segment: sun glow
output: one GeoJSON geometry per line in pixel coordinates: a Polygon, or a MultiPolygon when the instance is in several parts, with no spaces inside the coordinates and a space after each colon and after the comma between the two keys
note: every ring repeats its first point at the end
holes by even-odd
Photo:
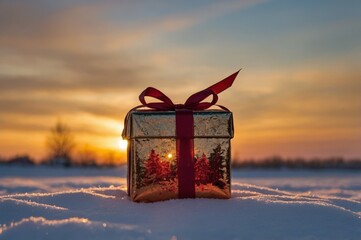
{"type": "Polygon", "coordinates": [[[121,150],[126,150],[128,145],[128,141],[127,140],[119,139],[118,146],[121,150]]]}
{"type": "Polygon", "coordinates": [[[173,156],[170,152],[167,156],[169,159],[173,157],[173,156]]]}

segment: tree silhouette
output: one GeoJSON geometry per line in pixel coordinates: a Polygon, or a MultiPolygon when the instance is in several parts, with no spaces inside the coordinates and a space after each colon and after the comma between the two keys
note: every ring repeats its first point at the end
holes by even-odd
{"type": "Polygon", "coordinates": [[[73,134],[67,125],[58,120],[53,128],[51,128],[50,133],[47,138],[47,147],[49,151],[52,163],[55,164],[61,164],[65,166],[70,166],[71,162],[71,154],[75,146],[74,136],[73,134]]]}

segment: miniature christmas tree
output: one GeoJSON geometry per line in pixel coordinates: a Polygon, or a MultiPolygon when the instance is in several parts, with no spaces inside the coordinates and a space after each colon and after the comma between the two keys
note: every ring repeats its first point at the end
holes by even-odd
{"type": "Polygon", "coordinates": [[[202,184],[206,184],[209,182],[210,166],[209,161],[204,153],[203,152],[202,156],[196,159],[194,169],[195,167],[195,183],[198,185],[202,184]]]}
{"type": "Polygon", "coordinates": [[[146,185],[154,183],[159,183],[162,181],[169,180],[171,177],[171,165],[170,163],[166,161],[162,161],[158,154],[156,153],[154,149],[152,149],[147,160],[145,161],[144,168],[145,169],[142,180],[143,184],[141,185],[146,185]]]}
{"type": "Polygon", "coordinates": [[[145,172],[144,170],[144,175],[143,179],[142,179],[146,186],[147,185],[156,182],[158,179],[159,175],[161,175],[161,166],[159,154],[156,154],[155,150],[153,149],[152,149],[147,160],[145,161],[144,166],[145,172]]]}
{"type": "Polygon", "coordinates": [[[212,153],[210,155],[210,167],[211,171],[210,176],[210,182],[214,185],[222,188],[226,185],[224,181],[222,181],[224,173],[225,173],[226,169],[224,158],[223,156],[224,150],[221,149],[221,145],[220,144],[215,148],[214,148],[212,153]]]}
{"type": "Polygon", "coordinates": [[[161,181],[164,180],[170,180],[172,174],[171,173],[172,169],[171,171],[171,166],[170,162],[166,161],[162,161],[161,160],[160,165],[161,170],[158,176],[157,175],[157,179],[161,181]]]}

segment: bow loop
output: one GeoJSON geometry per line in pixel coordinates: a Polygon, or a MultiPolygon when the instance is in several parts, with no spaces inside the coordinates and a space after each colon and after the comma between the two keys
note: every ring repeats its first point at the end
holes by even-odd
{"type": "Polygon", "coordinates": [[[148,87],[139,95],[139,99],[143,106],[153,109],[162,110],[167,110],[174,109],[174,104],[171,100],[170,98],[169,98],[163,93],[159,90],[155,88],[151,87],[148,87]],[[152,97],[157,99],[161,101],[162,102],[155,102],[147,103],[145,99],[145,97],[152,97]]]}
{"type": "Polygon", "coordinates": [[[218,96],[213,90],[209,89],[205,89],[190,96],[186,101],[184,105],[185,105],[187,109],[202,110],[206,109],[216,104],[218,100],[218,96]],[[212,101],[210,102],[201,102],[210,96],[212,96],[212,101]]]}

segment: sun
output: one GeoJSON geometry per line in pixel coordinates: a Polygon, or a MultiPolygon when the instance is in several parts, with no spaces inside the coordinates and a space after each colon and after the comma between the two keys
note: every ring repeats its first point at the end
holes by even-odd
{"type": "Polygon", "coordinates": [[[121,137],[118,142],[118,147],[122,150],[126,150],[128,145],[128,141],[127,140],[123,140],[121,137]]]}

